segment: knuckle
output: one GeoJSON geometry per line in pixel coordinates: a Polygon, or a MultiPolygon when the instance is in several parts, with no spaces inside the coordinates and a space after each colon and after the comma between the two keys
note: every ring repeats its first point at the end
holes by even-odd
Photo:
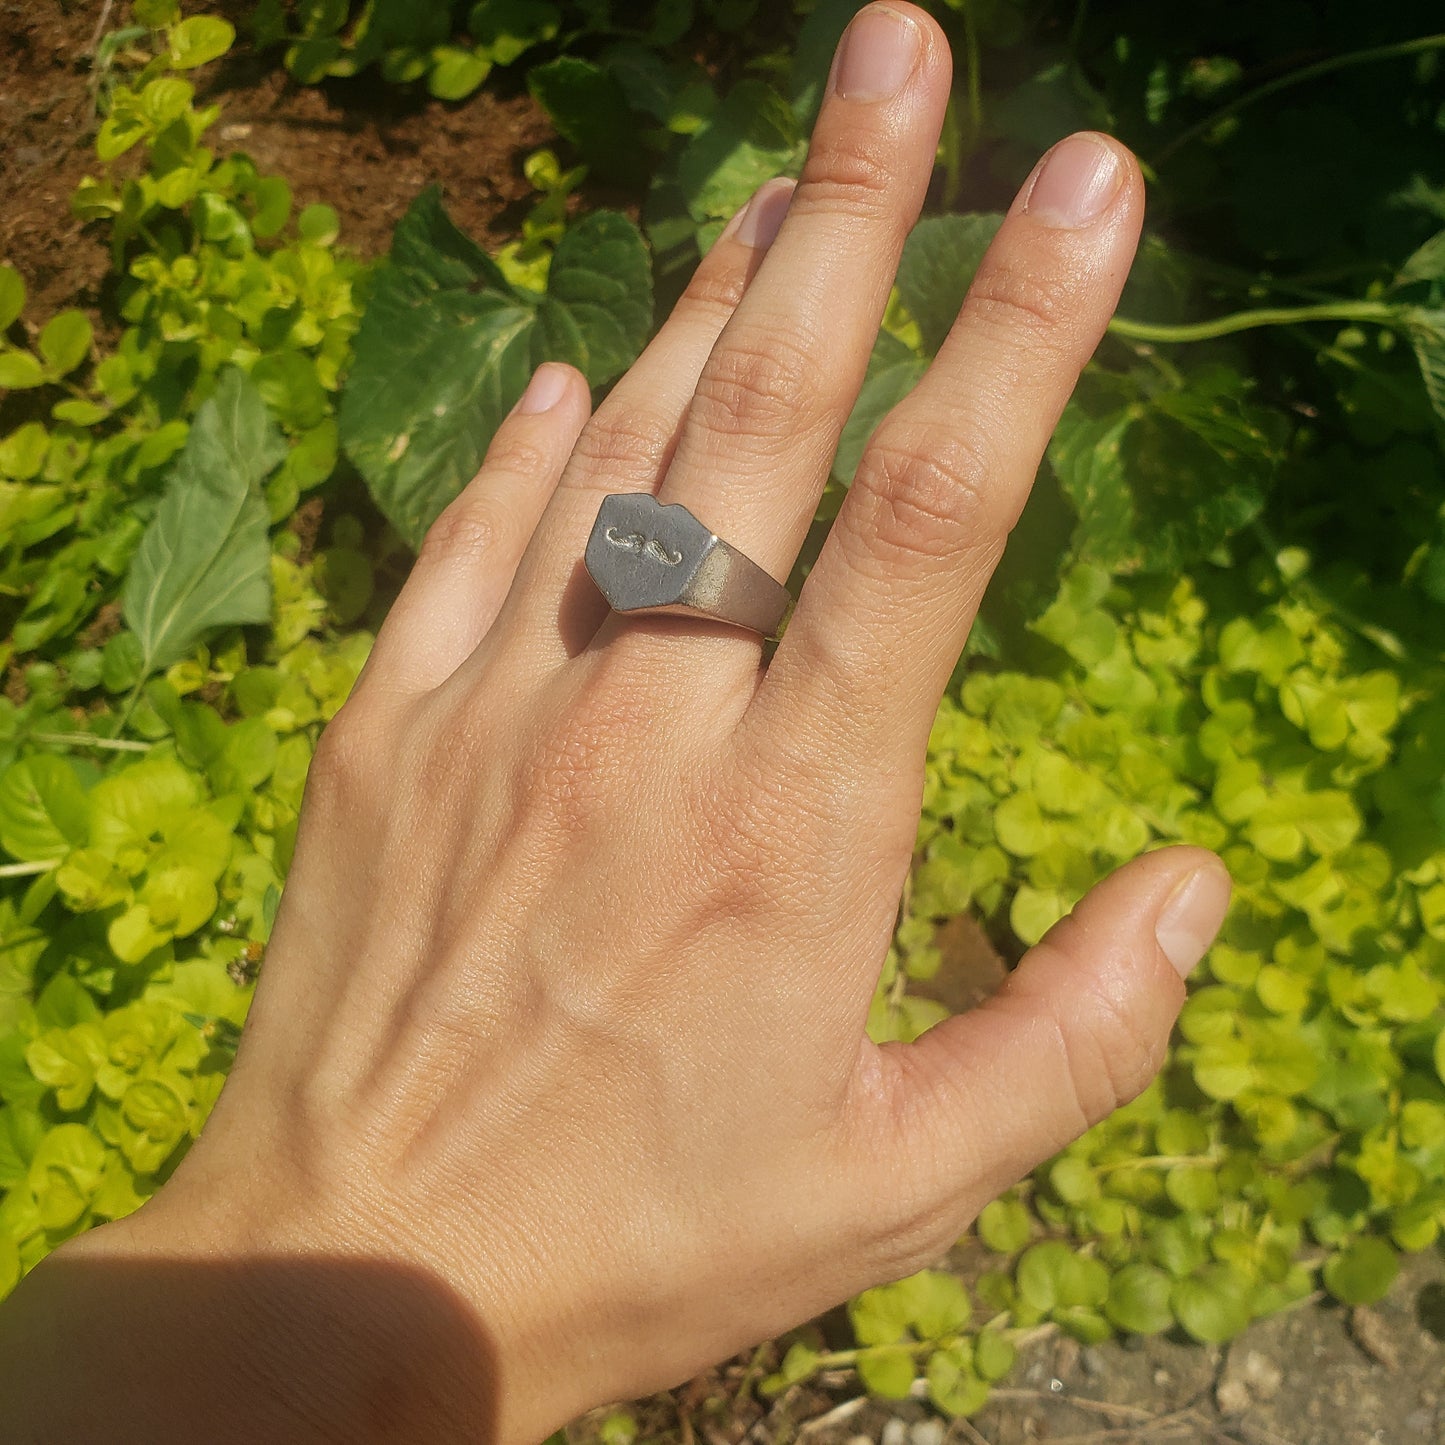
{"type": "Polygon", "coordinates": [[[1084,982],[1083,992],[1068,1001],[1066,1018],[1062,1000],[1051,1007],[1051,1019],[1064,1059],[1067,1077],[1080,1114],[1088,1128],[1137,1095],[1150,1083],[1163,1063],[1167,1041],[1144,1027],[1126,1004],[1096,985],[1084,982]]]}
{"type": "Polygon", "coordinates": [[[850,129],[815,139],[800,181],[795,203],[798,209],[872,218],[883,216],[900,225],[902,219],[893,200],[898,170],[893,154],[895,148],[886,137],[868,129],[850,129]]]}
{"type": "Polygon", "coordinates": [[[1023,336],[1031,349],[1061,350],[1071,333],[1076,304],[1066,289],[1021,265],[1000,258],[981,268],[963,303],[964,320],[1014,337],[1023,336]]]}
{"type": "Polygon", "coordinates": [[[963,546],[994,539],[1001,529],[990,479],[991,459],[976,445],[954,430],[897,428],[879,433],[860,465],[861,481],[875,503],[871,540],[876,547],[908,557],[944,558],[963,546]]]}
{"type": "Polygon", "coordinates": [[[711,322],[718,325],[729,318],[740,302],[747,288],[749,277],[749,269],[733,260],[732,248],[720,247],[714,250],[698,268],[673,313],[672,324],[684,323],[689,326],[697,322],[711,322]]]}
{"type": "Polygon", "coordinates": [[[665,461],[675,444],[676,424],[642,407],[605,405],[583,431],[574,449],[572,470],[567,485],[615,492],[618,469],[637,477],[652,477],[665,461]]]}
{"type": "Polygon", "coordinates": [[[508,436],[505,431],[496,437],[487,453],[482,470],[483,478],[489,472],[500,472],[516,477],[539,481],[554,477],[559,469],[558,447],[549,445],[535,436],[523,436],[514,431],[508,436]]]}
{"type": "Polygon", "coordinates": [[[451,559],[473,562],[490,557],[506,546],[510,530],[491,502],[464,493],[445,508],[427,531],[418,555],[418,564],[428,566],[451,559]]]}
{"type": "Polygon", "coordinates": [[[817,415],[817,367],[813,348],[779,330],[771,335],[728,338],[710,360],[696,388],[695,413],[707,428],[732,438],[790,444],[800,425],[817,415]]]}
{"type": "Polygon", "coordinates": [[[387,753],[387,744],[379,725],[354,697],[343,705],[322,730],[307,776],[306,792],[307,800],[353,801],[369,790],[387,753]]]}

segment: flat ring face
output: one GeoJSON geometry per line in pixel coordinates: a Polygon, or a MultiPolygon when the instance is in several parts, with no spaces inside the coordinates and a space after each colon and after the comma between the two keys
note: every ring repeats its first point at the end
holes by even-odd
{"type": "Polygon", "coordinates": [[[587,569],[614,610],[625,612],[652,609],[682,603],[715,536],[680,505],[662,506],[649,492],[615,494],[604,499],[584,556],[587,569]]]}
{"type": "Polygon", "coordinates": [[[603,500],[583,557],[587,570],[612,608],[618,612],[679,614],[704,617],[768,635],[777,629],[790,599],[785,588],[751,560],[710,531],[680,504],[661,505],[649,492],[613,494],[603,500]]]}

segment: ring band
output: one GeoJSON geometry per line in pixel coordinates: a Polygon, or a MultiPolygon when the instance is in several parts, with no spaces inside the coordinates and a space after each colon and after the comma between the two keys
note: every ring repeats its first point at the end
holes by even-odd
{"type": "Polygon", "coordinates": [[[787,589],[742,552],[713,533],[679,503],[663,505],[649,492],[628,492],[604,497],[585,551],[585,567],[612,608],[619,613],[681,615],[708,618],[750,630],[766,637],[774,635],[791,601],[787,589]]]}

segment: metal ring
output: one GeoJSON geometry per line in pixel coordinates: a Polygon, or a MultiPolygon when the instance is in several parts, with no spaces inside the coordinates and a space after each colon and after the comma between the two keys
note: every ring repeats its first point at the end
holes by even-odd
{"type": "Polygon", "coordinates": [[[605,496],[587,544],[584,561],[588,572],[612,608],[619,613],[685,615],[720,621],[770,637],[776,633],[791,600],[786,588],[742,552],[713,533],[681,504],[662,505],[650,492],[631,492],[605,496]]]}

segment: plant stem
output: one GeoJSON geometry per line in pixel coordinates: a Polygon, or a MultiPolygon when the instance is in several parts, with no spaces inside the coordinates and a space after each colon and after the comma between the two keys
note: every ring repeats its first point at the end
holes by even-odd
{"type": "Polygon", "coordinates": [[[18,863],[0,866],[0,878],[15,878],[41,875],[57,868],[63,860],[55,859],[43,861],[18,863]]]}
{"type": "Polygon", "coordinates": [[[983,123],[980,47],[971,5],[966,4],[961,8],[962,48],[965,59],[965,92],[967,100],[967,126],[960,111],[958,92],[951,95],[948,104],[942,140],[944,174],[942,207],[946,212],[956,209],[962,196],[964,168],[977,146],[983,123]]]}
{"type": "Polygon", "coordinates": [[[1349,67],[1424,53],[1437,49],[1445,49],[1445,32],[1352,52],[1326,59],[1279,76],[1237,97],[1179,135],[1164,148],[1153,162],[1155,169],[1161,167],[1177,152],[1211,130],[1221,122],[1258,101],[1285,89],[1349,67]]]}
{"type": "Polygon", "coordinates": [[[1108,328],[1111,333],[1124,338],[1146,342],[1179,343],[1210,340],[1247,330],[1317,321],[1364,321],[1387,325],[1401,320],[1401,309],[1385,302],[1363,301],[1335,301],[1312,306],[1260,308],[1236,312],[1207,321],[1178,324],[1157,324],[1114,317],[1108,328]]]}
{"type": "Polygon", "coordinates": [[[90,747],[114,751],[139,752],[149,752],[154,744],[116,738],[107,738],[85,733],[62,733],[32,732],[29,737],[36,742],[60,746],[90,747]]]}

